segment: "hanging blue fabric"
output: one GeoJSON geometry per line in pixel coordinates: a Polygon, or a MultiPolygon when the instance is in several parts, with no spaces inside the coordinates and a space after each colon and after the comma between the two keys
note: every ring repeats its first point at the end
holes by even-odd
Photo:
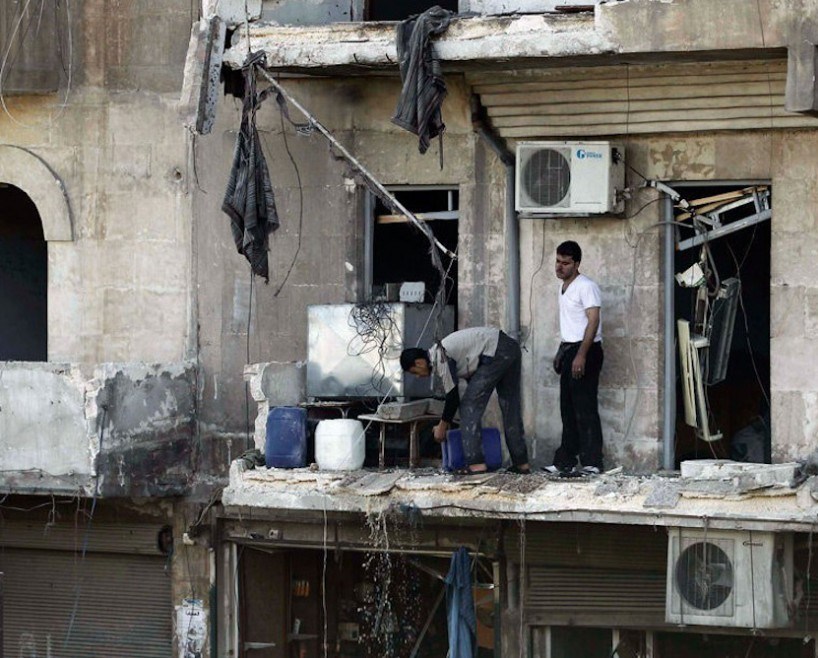
{"type": "Polygon", "coordinates": [[[471,562],[467,548],[461,547],[452,556],[449,571],[445,579],[446,587],[448,630],[449,640],[449,658],[473,658],[476,644],[476,616],[473,595],[471,573],[471,562]]]}

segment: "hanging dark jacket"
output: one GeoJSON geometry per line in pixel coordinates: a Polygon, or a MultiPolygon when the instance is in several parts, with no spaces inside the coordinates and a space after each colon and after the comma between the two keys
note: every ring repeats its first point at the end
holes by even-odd
{"type": "Polygon", "coordinates": [[[440,108],[447,93],[439,61],[432,46],[431,37],[442,34],[448,27],[454,13],[436,6],[421,14],[401,22],[397,28],[397,49],[401,78],[403,85],[392,122],[419,136],[419,153],[425,153],[434,137],[442,134],[445,129],[440,108]]]}
{"type": "Polygon", "coordinates": [[[244,83],[244,96],[240,130],[237,136],[230,176],[221,209],[230,217],[232,235],[239,253],[244,255],[250,263],[252,271],[267,282],[269,278],[268,255],[268,234],[277,229],[279,224],[273,191],[265,158],[256,125],[256,111],[260,102],[256,92],[255,67],[263,61],[265,55],[260,52],[249,54],[243,67],[244,83]]]}

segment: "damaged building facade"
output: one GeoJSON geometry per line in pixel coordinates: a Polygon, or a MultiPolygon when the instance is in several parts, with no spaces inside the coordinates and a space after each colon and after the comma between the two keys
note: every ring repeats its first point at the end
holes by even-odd
{"type": "Polygon", "coordinates": [[[0,398],[3,504],[4,646],[9,655],[444,656],[448,646],[443,580],[452,554],[463,545],[472,557],[478,655],[577,656],[815,656],[812,551],[816,507],[811,480],[793,465],[814,451],[816,298],[813,232],[818,216],[818,124],[815,79],[818,10],[810,0],[633,0],[569,3],[552,0],[439,2],[455,16],[432,42],[446,81],[445,133],[421,156],[417,138],[391,122],[400,93],[394,22],[428,7],[386,2],[95,2],[46,6],[41,19],[27,6],[4,9],[0,175],[6,259],[20,259],[7,278],[0,398]],[[368,182],[361,168],[428,226],[447,251],[449,327],[497,325],[522,342],[525,431],[533,464],[549,464],[560,438],[559,383],[550,363],[559,341],[554,252],[560,241],[577,240],[584,250],[582,269],[602,288],[605,360],[599,392],[607,468],[621,471],[582,481],[494,474],[465,483],[433,469],[406,470],[392,450],[387,469],[350,472],[266,469],[242,452],[264,446],[267,410],[310,403],[312,420],[339,416],[311,390],[311,308],[367,306],[392,283],[435,280],[427,242],[368,182]],[[273,92],[254,110],[281,226],[269,235],[269,284],[254,276],[236,249],[222,204],[242,119],[242,67],[249,53],[264,53],[257,89],[279,83],[290,99],[281,105],[273,92]],[[610,144],[621,179],[608,212],[555,211],[550,189],[527,212],[515,206],[523,179],[518,146],[551,149],[610,144]],[[697,376],[679,362],[679,319],[696,332],[699,274],[676,278],[697,264],[712,282],[740,281],[726,375],[698,399],[697,376]]]}

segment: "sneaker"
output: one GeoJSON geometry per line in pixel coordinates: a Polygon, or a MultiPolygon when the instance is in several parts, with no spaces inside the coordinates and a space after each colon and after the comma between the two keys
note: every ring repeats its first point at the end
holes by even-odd
{"type": "Polygon", "coordinates": [[[562,467],[553,464],[544,467],[543,470],[549,474],[558,475],[564,475],[571,472],[572,468],[562,467]]]}
{"type": "Polygon", "coordinates": [[[601,473],[601,469],[595,466],[584,466],[578,471],[583,475],[589,476],[594,475],[598,475],[601,473]]]}

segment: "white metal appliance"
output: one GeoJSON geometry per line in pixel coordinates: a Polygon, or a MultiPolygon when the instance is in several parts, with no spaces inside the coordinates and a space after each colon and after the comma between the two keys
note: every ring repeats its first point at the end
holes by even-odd
{"type": "Polygon", "coordinates": [[[594,214],[621,213],[624,209],[624,200],[622,196],[625,180],[624,150],[622,146],[608,142],[522,142],[517,145],[515,194],[517,211],[526,214],[544,216],[581,216],[594,214]]]}
{"type": "Polygon", "coordinates": [[[781,628],[790,625],[793,594],[793,534],[761,531],[733,531],[675,528],[669,534],[666,603],[666,622],[680,624],[750,628],[781,628]]]}

